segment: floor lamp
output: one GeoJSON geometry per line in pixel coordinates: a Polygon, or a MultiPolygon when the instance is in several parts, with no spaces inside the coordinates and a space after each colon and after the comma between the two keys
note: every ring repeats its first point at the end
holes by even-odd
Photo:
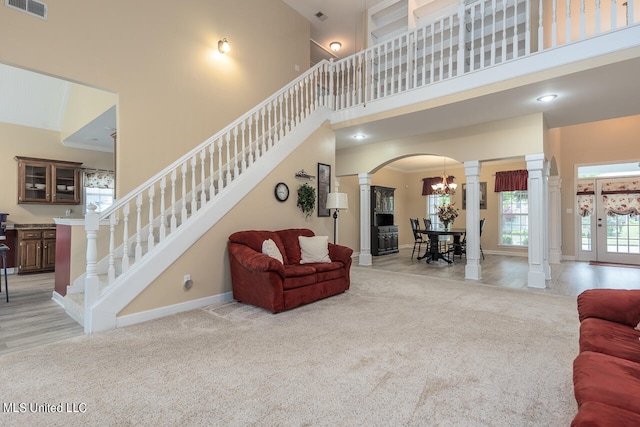
{"type": "Polygon", "coordinates": [[[334,223],[334,245],[337,241],[336,240],[337,225],[338,211],[341,209],[348,210],[348,198],[346,193],[328,193],[326,201],[326,209],[334,209],[334,215],[333,213],[334,223]]]}

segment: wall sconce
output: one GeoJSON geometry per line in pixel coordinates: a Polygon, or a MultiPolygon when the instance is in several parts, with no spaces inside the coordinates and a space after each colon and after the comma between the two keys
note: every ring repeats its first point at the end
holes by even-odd
{"type": "Polygon", "coordinates": [[[337,41],[334,41],[329,44],[330,49],[335,52],[339,51],[341,48],[341,43],[337,41]]]}
{"type": "Polygon", "coordinates": [[[230,47],[230,46],[226,38],[224,38],[218,42],[218,48],[219,52],[223,54],[228,52],[231,50],[230,47]]]}

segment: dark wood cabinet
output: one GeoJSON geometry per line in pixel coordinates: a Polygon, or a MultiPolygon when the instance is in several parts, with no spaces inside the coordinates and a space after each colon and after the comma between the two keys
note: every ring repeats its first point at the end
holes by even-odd
{"type": "Polygon", "coordinates": [[[24,230],[18,230],[17,235],[17,241],[18,249],[17,253],[18,265],[18,274],[25,273],[51,271],[55,270],[55,252],[56,242],[55,244],[56,233],[55,229],[28,229],[24,230]]]}
{"type": "Polygon", "coordinates": [[[25,157],[16,157],[18,164],[18,204],[63,204],[76,205],[80,203],[81,197],[80,167],[82,163],[50,160],[25,157]]]}
{"type": "Polygon", "coordinates": [[[376,186],[371,186],[371,253],[375,256],[398,252],[398,227],[394,222],[394,196],[395,188],[376,186]]]}

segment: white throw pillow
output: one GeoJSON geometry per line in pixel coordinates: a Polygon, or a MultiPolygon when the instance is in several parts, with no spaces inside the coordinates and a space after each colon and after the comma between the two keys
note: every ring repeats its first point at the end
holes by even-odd
{"type": "Polygon", "coordinates": [[[262,253],[271,257],[278,260],[283,265],[283,259],[282,255],[274,241],[272,239],[268,239],[263,242],[262,247],[262,253]]]}
{"type": "Polygon", "coordinates": [[[327,263],[331,262],[328,250],[328,236],[319,236],[309,237],[299,236],[298,238],[301,250],[301,264],[310,263],[327,263]]]}

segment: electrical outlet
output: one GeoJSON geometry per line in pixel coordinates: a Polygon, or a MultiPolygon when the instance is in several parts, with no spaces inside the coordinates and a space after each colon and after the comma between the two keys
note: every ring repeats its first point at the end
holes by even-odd
{"type": "Polygon", "coordinates": [[[193,285],[193,280],[192,282],[191,277],[189,274],[185,274],[184,277],[183,285],[186,290],[190,290],[193,285]]]}

